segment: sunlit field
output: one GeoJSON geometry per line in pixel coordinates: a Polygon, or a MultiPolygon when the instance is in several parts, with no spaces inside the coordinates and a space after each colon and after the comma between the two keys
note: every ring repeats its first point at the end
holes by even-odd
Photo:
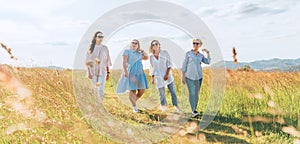
{"type": "MultiPolygon", "coordinates": [[[[200,119],[192,119],[188,102],[188,96],[186,85],[182,85],[180,71],[174,70],[175,83],[179,100],[179,104],[183,111],[182,116],[188,119],[185,123],[169,137],[161,140],[159,143],[176,143],[180,144],[197,143],[290,143],[299,142],[300,134],[300,124],[298,120],[300,113],[300,73],[237,71],[226,70],[226,77],[227,81],[225,94],[219,112],[212,123],[205,130],[199,130],[197,125],[200,119]]],[[[74,92],[71,70],[56,70],[37,68],[13,68],[6,66],[2,66],[0,76],[0,126],[1,130],[0,137],[0,143],[116,143],[116,141],[101,134],[91,127],[95,124],[85,118],[88,117],[78,108],[83,106],[77,103],[78,97],[74,92]],[[9,77],[5,77],[8,73],[9,77]]],[[[162,113],[159,108],[159,97],[155,86],[149,83],[149,88],[138,104],[141,112],[137,114],[133,114],[128,98],[128,94],[120,95],[114,94],[121,71],[111,71],[112,75],[105,85],[105,97],[103,104],[106,110],[114,117],[119,120],[129,124],[140,125],[161,125],[163,117],[164,119],[174,111],[171,105],[170,95],[167,90],[167,95],[169,107],[169,112],[162,113]]],[[[198,111],[203,112],[210,97],[211,91],[211,75],[210,70],[204,69],[204,79],[201,90],[198,111]]],[[[84,78],[85,72],[77,73],[76,77],[81,77],[81,83],[85,83],[90,87],[86,94],[88,98],[93,94],[93,87],[89,79],[84,78]]],[[[93,100],[87,99],[87,102],[93,100]]]]}

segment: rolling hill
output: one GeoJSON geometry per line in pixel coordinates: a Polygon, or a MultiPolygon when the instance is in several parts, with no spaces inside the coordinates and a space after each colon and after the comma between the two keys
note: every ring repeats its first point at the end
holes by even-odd
{"type": "MultiPolygon", "coordinates": [[[[239,68],[243,68],[245,65],[249,65],[250,67],[256,71],[276,71],[291,72],[300,71],[300,58],[298,59],[283,59],[273,58],[275,59],[265,60],[260,60],[252,62],[241,62],[237,64],[234,64],[233,61],[224,61],[227,69],[235,70],[239,68]]],[[[223,62],[220,62],[215,64],[215,67],[221,67],[223,62]]]]}

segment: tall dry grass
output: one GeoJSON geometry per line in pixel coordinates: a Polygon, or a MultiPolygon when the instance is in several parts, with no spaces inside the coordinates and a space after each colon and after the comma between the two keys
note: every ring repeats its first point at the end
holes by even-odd
{"type": "MultiPolygon", "coordinates": [[[[164,140],[160,143],[203,143],[212,143],[216,142],[223,143],[229,142],[236,143],[253,143],[254,139],[266,143],[289,143],[297,140],[299,130],[298,127],[298,118],[300,111],[300,73],[264,72],[257,72],[235,71],[227,70],[227,76],[226,93],[225,93],[221,107],[217,116],[207,129],[202,131],[198,131],[194,124],[195,120],[189,120],[187,125],[185,125],[174,136],[164,140]]],[[[19,80],[24,82],[24,86],[31,90],[34,103],[32,107],[42,112],[47,116],[44,120],[40,121],[31,117],[25,117],[8,104],[6,104],[5,99],[16,94],[1,87],[0,96],[0,118],[1,124],[0,143],[62,143],[114,143],[113,141],[102,135],[90,127],[79,109],[73,92],[72,77],[72,70],[66,70],[61,71],[38,68],[18,68],[20,69],[8,71],[19,80]],[[5,133],[5,131],[10,131],[13,133],[5,133]]],[[[156,111],[156,107],[158,96],[155,86],[150,85],[150,88],[146,92],[139,104],[147,108],[144,113],[138,114],[133,114],[130,107],[123,101],[129,101],[127,95],[115,95],[115,87],[121,71],[112,71],[111,79],[106,84],[105,98],[104,105],[109,112],[118,119],[127,123],[144,125],[159,124],[161,119],[168,116],[156,111]]],[[[210,82],[211,75],[210,70],[204,68],[204,79],[201,91],[198,110],[203,112],[210,97],[211,80],[210,82]]],[[[190,110],[188,103],[182,102],[187,100],[186,86],[180,83],[181,72],[174,70],[175,83],[178,95],[183,110],[188,114],[190,110]]],[[[169,93],[167,93],[168,103],[171,104],[169,93]]],[[[83,80],[89,83],[89,79],[83,80]]],[[[81,76],[84,78],[84,72],[81,76]]]]}

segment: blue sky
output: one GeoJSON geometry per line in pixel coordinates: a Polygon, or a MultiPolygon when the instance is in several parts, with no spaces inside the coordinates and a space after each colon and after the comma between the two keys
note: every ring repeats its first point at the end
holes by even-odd
{"type": "MultiPolygon", "coordinates": [[[[65,67],[72,68],[76,51],[80,40],[89,27],[94,22],[105,13],[124,4],[130,3],[136,1],[121,1],[113,0],[109,1],[99,0],[92,0],[88,1],[80,0],[45,0],[41,1],[35,0],[0,0],[0,42],[4,43],[13,49],[13,54],[19,58],[18,61],[10,60],[8,55],[2,50],[0,50],[0,63],[5,63],[24,66],[38,66],[55,65],[65,67]]],[[[275,58],[287,58],[292,59],[299,58],[300,49],[297,43],[300,38],[300,1],[296,0],[229,0],[225,1],[217,0],[204,1],[184,0],[172,0],[171,2],[182,6],[196,13],[204,22],[217,39],[225,60],[232,60],[232,55],[231,50],[234,45],[237,49],[239,61],[250,61],[275,58]]],[[[125,47],[128,42],[132,39],[138,36],[130,33],[130,31],[135,28],[130,27],[119,32],[115,38],[108,43],[111,49],[115,47],[125,47]]],[[[141,24],[135,27],[144,28],[147,24],[141,24]]],[[[163,26],[156,24],[152,29],[160,28],[163,26]]]]}

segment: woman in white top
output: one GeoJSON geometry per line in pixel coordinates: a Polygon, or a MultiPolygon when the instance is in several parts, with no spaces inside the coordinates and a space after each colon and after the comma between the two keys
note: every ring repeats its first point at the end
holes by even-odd
{"type": "Polygon", "coordinates": [[[164,113],[167,109],[167,103],[166,98],[165,87],[167,86],[171,94],[172,103],[175,108],[175,112],[179,112],[181,111],[178,105],[177,95],[176,94],[176,90],[174,82],[174,78],[171,71],[172,65],[171,59],[169,53],[165,50],[161,50],[160,44],[158,40],[152,40],[150,48],[149,46],[149,50],[153,55],[150,56],[150,63],[151,65],[150,70],[150,74],[152,77],[152,84],[155,84],[155,80],[156,82],[156,86],[159,92],[161,106],[164,113]]]}
{"type": "Polygon", "coordinates": [[[104,88],[106,80],[108,80],[110,75],[109,68],[112,65],[109,53],[108,47],[102,44],[103,37],[103,33],[99,31],[94,34],[92,41],[86,56],[86,64],[88,69],[87,72],[88,78],[92,79],[92,81],[96,88],[96,95],[99,101],[104,99],[104,88]]]}

